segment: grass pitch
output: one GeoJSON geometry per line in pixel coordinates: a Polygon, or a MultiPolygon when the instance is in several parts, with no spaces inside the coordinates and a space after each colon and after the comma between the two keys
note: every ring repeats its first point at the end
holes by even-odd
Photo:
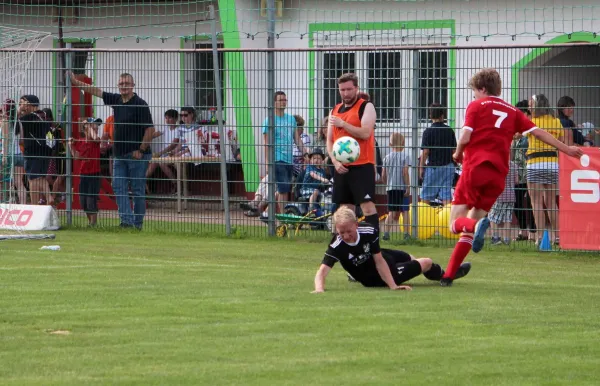
{"type": "MultiPolygon", "coordinates": [[[[484,251],[467,259],[474,264],[470,275],[445,289],[421,277],[413,282],[413,292],[367,289],[347,281],[342,269],[336,266],[328,278],[326,294],[312,295],[313,280],[327,243],[280,240],[211,238],[171,234],[69,230],[58,232],[56,241],[5,241],[0,243],[0,383],[17,385],[148,384],[325,385],[343,384],[466,385],[555,385],[599,384],[600,375],[600,292],[598,255],[571,255],[484,251]],[[39,251],[41,245],[60,244],[61,251],[39,251]]],[[[431,257],[445,267],[450,249],[407,246],[403,248],[417,257],[431,257]]]]}

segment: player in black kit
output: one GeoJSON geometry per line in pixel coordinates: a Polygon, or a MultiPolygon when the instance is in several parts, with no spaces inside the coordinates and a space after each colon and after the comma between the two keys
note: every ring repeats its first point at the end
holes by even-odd
{"type": "MultiPolygon", "coordinates": [[[[338,234],[333,237],[315,277],[315,289],[312,293],[320,293],[325,291],[325,279],[335,263],[339,262],[351,277],[366,287],[387,287],[393,290],[411,290],[410,286],[401,284],[421,274],[430,280],[439,282],[444,273],[441,267],[428,258],[415,258],[407,253],[399,250],[381,249],[379,245],[379,232],[369,224],[363,223],[359,224],[353,210],[343,207],[336,211],[333,219],[338,234]]],[[[470,263],[463,263],[458,272],[456,278],[463,277],[469,272],[471,267],[470,263]]]]}

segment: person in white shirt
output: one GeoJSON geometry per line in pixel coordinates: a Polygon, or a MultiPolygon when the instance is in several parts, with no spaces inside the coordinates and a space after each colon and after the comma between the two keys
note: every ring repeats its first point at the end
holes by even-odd
{"type": "MultiPolygon", "coordinates": [[[[165,112],[164,116],[166,127],[164,131],[156,132],[155,138],[160,138],[162,150],[154,153],[152,158],[159,158],[172,156],[179,143],[178,123],[179,115],[177,111],[173,109],[170,109],[165,112]]],[[[173,164],[160,162],[151,162],[146,173],[146,178],[149,179],[153,174],[157,168],[160,168],[167,177],[171,183],[171,187],[170,192],[174,191],[176,178],[171,168],[173,164]]]]}

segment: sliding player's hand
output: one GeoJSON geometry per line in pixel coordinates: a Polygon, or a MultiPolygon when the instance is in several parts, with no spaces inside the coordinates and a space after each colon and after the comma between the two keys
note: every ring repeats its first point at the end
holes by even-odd
{"type": "Polygon", "coordinates": [[[409,286],[405,285],[399,285],[394,288],[391,289],[394,290],[405,290],[410,291],[413,289],[409,286]]]}

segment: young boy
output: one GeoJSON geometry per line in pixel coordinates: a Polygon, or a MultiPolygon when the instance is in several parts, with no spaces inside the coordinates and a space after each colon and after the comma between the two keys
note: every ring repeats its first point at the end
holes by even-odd
{"type": "Polygon", "coordinates": [[[87,118],[82,123],[83,130],[82,135],[82,139],[75,142],[73,138],[69,138],[68,143],[74,158],[81,159],[79,175],[80,174],[79,194],[80,204],[87,216],[90,227],[96,226],[98,209],[97,202],[100,189],[100,144],[101,140],[98,135],[98,129],[103,120],[98,118],[87,118]]]}
{"type": "Polygon", "coordinates": [[[320,185],[329,184],[329,181],[326,177],[325,170],[323,169],[324,155],[321,149],[316,148],[310,155],[310,163],[306,168],[303,183],[300,192],[301,196],[306,196],[310,195],[309,202],[311,210],[318,210],[318,199],[321,193],[320,185]]]}
{"type": "MultiPolygon", "coordinates": [[[[403,206],[406,193],[410,186],[409,173],[408,169],[410,165],[409,157],[403,152],[405,143],[405,139],[403,135],[399,133],[391,133],[389,142],[392,152],[386,156],[383,162],[382,180],[386,182],[386,188],[388,199],[388,209],[389,213],[384,224],[384,229],[383,240],[390,240],[390,231],[394,225],[394,223],[398,223],[403,206]]],[[[405,220],[404,235],[405,239],[409,235],[405,220]]]]}
{"type": "Polygon", "coordinates": [[[504,189],[506,175],[509,171],[510,147],[513,137],[517,133],[525,134],[529,133],[543,142],[555,147],[570,156],[579,157],[583,154],[582,150],[574,146],[567,146],[545,131],[537,128],[522,112],[499,98],[501,91],[501,79],[496,69],[483,69],[474,75],[469,83],[474,95],[474,100],[468,105],[462,132],[453,156],[454,161],[463,164],[463,170],[455,191],[451,212],[450,229],[454,234],[462,233],[453,251],[446,271],[440,282],[441,286],[451,286],[460,265],[471,249],[477,253],[483,248],[485,233],[490,224],[487,214],[498,197],[504,189]]]}
{"type": "Polygon", "coordinates": [[[492,240],[492,245],[510,244],[510,227],[512,223],[512,215],[515,208],[516,195],[515,194],[515,186],[518,182],[518,172],[517,165],[511,161],[509,167],[509,172],[506,177],[504,190],[492,207],[488,217],[492,224],[493,233],[492,240]]]}

